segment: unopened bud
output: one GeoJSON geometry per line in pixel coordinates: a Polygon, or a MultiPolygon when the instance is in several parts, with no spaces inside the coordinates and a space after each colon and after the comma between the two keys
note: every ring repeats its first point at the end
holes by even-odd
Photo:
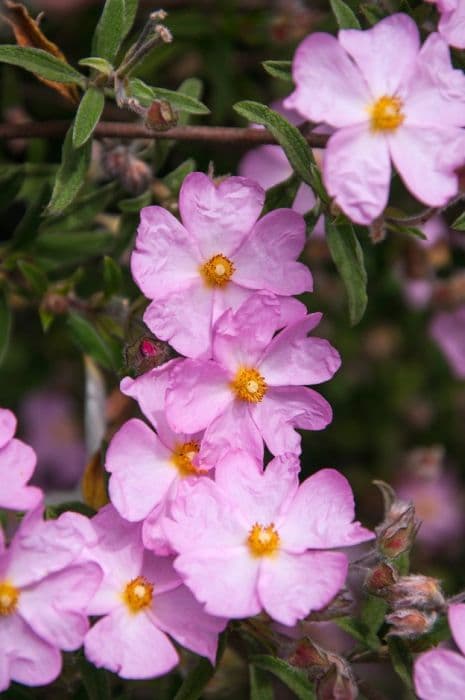
{"type": "Polygon", "coordinates": [[[379,243],[385,240],[386,234],[386,229],[384,217],[381,216],[373,221],[369,228],[369,237],[373,244],[379,243]]]}
{"type": "Polygon", "coordinates": [[[398,579],[398,572],[389,562],[382,562],[370,571],[365,582],[365,586],[369,592],[375,595],[385,595],[386,591],[396,583],[398,579]]]}
{"type": "Polygon", "coordinates": [[[403,577],[389,589],[387,598],[392,607],[395,609],[414,607],[431,610],[442,608],[445,604],[445,600],[438,580],[431,577],[420,575],[412,575],[403,577]]]}
{"type": "Polygon", "coordinates": [[[174,356],[174,352],[169,344],[150,335],[148,330],[143,323],[134,321],[130,331],[131,341],[126,346],[124,352],[126,366],[130,369],[137,375],[142,374],[171,360],[174,356]]]}
{"type": "Polygon", "coordinates": [[[54,292],[48,292],[43,299],[41,306],[44,310],[49,312],[54,315],[61,315],[65,314],[68,310],[69,306],[69,301],[67,297],[61,294],[54,292]]]}
{"type": "Polygon", "coordinates": [[[404,552],[409,551],[413,545],[419,526],[419,524],[415,516],[415,509],[412,503],[391,523],[386,526],[384,523],[376,529],[377,535],[377,544],[379,552],[384,556],[390,559],[395,558],[404,552]]]}
{"type": "Polygon", "coordinates": [[[328,621],[338,617],[348,615],[352,612],[354,605],[354,600],[352,594],[348,589],[345,588],[339,592],[327,606],[317,611],[312,611],[306,620],[312,622],[328,621]]]}
{"type": "Polygon", "coordinates": [[[132,154],[126,146],[119,145],[104,152],[102,156],[102,166],[108,177],[118,180],[127,192],[135,196],[147,190],[152,180],[152,173],[150,167],[143,161],[132,154]]]}
{"type": "Polygon", "coordinates": [[[328,656],[324,649],[315,644],[312,640],[306,638],[298,641],[295,647],[287,659],[290,665],[309,671],[316,669],[314,668],[327,669],[329,665],[328,656]]]}
{"type": "Polygon", "coordinates": [[[169,102],[165,100],[154,100],[151,104],[147,111],[145,121],[147,127],[157,131],[163,131],[169,129],[177,124],[178,118],[178,113],[173,108],[169,102]]]}
{"type": "Polygon", "coordinates": [[[385,620],[388,624],[392,625],[392,629],[389,631],[388,636],[398,636],[404,638],[415,638],[423,635],[429,632],[435,624],[438,616],[436,612],[431,612],[421,611],[414,608],[409,608],[398,610],[386,616],[385,620]]]}
{"type": "Polygon", "coordinates": [[[316,694],[318,700],[355,700],[359,695],[357,685],[349,666],[341,659],[340,663],[335,663],[317,683],[316,694]]]}

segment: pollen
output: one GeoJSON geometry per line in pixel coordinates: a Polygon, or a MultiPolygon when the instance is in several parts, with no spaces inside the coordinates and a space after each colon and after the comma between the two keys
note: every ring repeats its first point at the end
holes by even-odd
{"type": "Polygon", "coordinates": [[[195,441],[191,441],[189,442],[183,443],[175,447],[172,454],[171,461],[178,470],[180,476],[185,477],[204,473],[199,469],[198,469],[194,463],[194,457],[198,454],[200,447],[199,443],[195,441]]]}
{"type": "Polygon", "coordinates": [[[369,108],[371,119],[371,126],[373,131],[394,131],[403,123],[405,116],[402,110],[403,104],[400,98],[392,96],[382,96],[369,108]]]}
{"type": "Polygon", "coordinates": [[[267,385],[263,376],[254,368],[241,367],[238,371],[233,381],[232,380],[231,386],[236,395],[239,399],[253,403],[259,403],[263,398],[267,391],[267,385]]]}
{"type": "Polygon", "coordinates": [[[247,541],[247,543],[252,554],[254,557],[270,556],[274,555],[279,548],[280,544],[280,537],[274,526],[273,522],[266,527],[256,522],[251,529],[247,541]]]}
{"type": "Polygon", "coordinates": [[[0,616],[7,616],[13,614],[16,609],[19,597],[19,590],[7,581],[2,581],[0,584],[0,616]]]}
{"type": "Polygon", "coordinates": [[[235,267],[232,261],[222,254],[215,255],[202,265],[200,271],[207,285],[211,287],[223,287],[228,283],[235,271],[235,267]]]}
{"type": "Polygon", "coordinates": [[[131,613],[137,613],[145,609],[151,605],[153,597],[153,584],[149,582],[144,576],[139,576],[127,584],[122,594],[123,600],[131,613]]]}

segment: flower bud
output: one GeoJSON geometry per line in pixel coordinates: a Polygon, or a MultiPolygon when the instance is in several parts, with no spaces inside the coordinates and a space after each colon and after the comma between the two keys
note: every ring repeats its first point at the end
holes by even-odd
{"type": "Polygon", "coordinates": [[[317,682],[316,695],[318,700],[355,700],[359,695],[356,683],[352,673],[347,663],[340,659],[337,663],[333,664],[323,677],[317,682]]]}
{"type": "Polygon", "coordinates": [[[389,562],[381,562],[370,571],[365,582],[365,585],[368,591],[374,595],[378,595],[385,596],[386,590],[393,586],[398,581],[398,572],[389,562]]]}
{"type": "Polygon", "coordinates": [[[385,557],[391,559],[395,558],[404,552],[409,551],[411,548],[415,539],[419,524],[415,516],[415,509],[412,503],[406,506],[400,501],[393,504],[387,518],[382,525],[376,528],[377,536],[377,546],[380,553],[385,557]],[[402,508],[406,508],[393,521],[389,517],[390,513],[397,514],[402,508]]]}
{"type": "Polygon", "coordinates": [[[287,660],[292,666],[309,671],[319,669],[327,669],[329,665],[328,655],[324,650],[307,637],[298,641],[287,660]]]}
{"type": "Polygon", "coordinates": [[[387,596],[388,601],[394,609],[414,607],[431,610],[442,608],[445,604],[445,600],[438,580],[431,577],[420,575],[412,575],[401,577],[390,589],[387,596]]]}
{"type": "Polygon", "coordinates": [[[435,624],[438,616],[436,612],[427,612],[418,610],[414,608],[405,608],[386,615],[385,621],[394,627],[389,631],[388,636],[398,636],[404,638],[415,638],[423,635],[429,632],[435,624]]]}
{"type": "Polygon", "coordinates": [[[176,125],[178,120],[178,113],[173,108],[169,102],[165,100],[154,100],[151,104],[147,111],[145,123],[148,128],[158,131],[164,131],[176,125]]]}
{"type": "Polygon", "coordinates": [[[142,160],[133,155],[127,146],[119,145],[113,148],[105,150],[102,155],[102,166],[105,173],[108,177],[118,180],[124,189],[131,194],[136,196],[148,189],[152,179],[152,173],[150,167],[142,160]]]}

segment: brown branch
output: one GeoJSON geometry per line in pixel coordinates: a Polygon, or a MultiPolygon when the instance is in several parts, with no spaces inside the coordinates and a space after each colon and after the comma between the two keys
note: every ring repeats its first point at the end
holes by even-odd
{"type": "MultiPolygon", "coordinates": [[[[217,126],[181,126],[158,132],[151,130],[140,124],[102,121],[97,125],[94,134],[100,137],[109,137],[124,139],[172,139],[180,141],[198,141],[247,145],[273,144],[277,142],[271,133],[265,129],[227,127],[217,126]]],[[[44,122],[27,122],[19,124],[0,124],[0,139],[31,138],[58,138],[64,136],[70,125],[70,121],[48,121],[44,122]]],[[[310,133],[305,138],[311,147],[324,147],[328,139],[327,135],[310,133]]]]}

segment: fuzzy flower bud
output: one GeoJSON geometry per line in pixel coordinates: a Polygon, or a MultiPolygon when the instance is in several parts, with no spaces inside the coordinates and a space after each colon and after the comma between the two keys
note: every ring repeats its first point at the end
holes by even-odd
{"type": "Polygon", "coordinates": [[[386,590],[393,586],[398,580],[398,574],[396,569],[388,562],[381,562],[370,571],[365,582],[365,585],[368,591],[374,595],[379,595],[383,596],[385,594],[386,590]]]}
{"type": "Polygon", "coordinates": [[[412,575],[400,578],[390,589],[387,597],[392,607],[396,610],[412,606],[417,608],[430,610],[440,608],[446,603],[442,593],[439,581],[433,578],[421,575],[412,575]]]}
{"type": "Polygon", "coordinates": [[[338,658],[336,663],[334,663],[322,678],[318,681],[316,693],[317,700],[355,700],[359,695],[357,686],[354,678],[349,666],[342,659],[338,658]]]}
{"type": "Polygon", "coordinates": [[[152,179],[152,173],[150,168],[145,162],[133,155],[127,147],[122,145],[120,145],[104,151],[102,155],[102,166],[107,176],[110,178],[118,180],[124,189],[131,194],[135,196],[145,191],[149,186],[152,179]]]}
{"type": "Polygon", "coordinates": [[[151,104],[147,111],[145,123],[147,127],[153,130],[160,131],[166,130],[176,125],[178,120],[178,113],[173,108],[170,103],[165,100],[154,100],[151,104]]]}
{"type": "Polygon", "coordinates": [[[418,610],[414,608],[407,608],[393,612],[387,615],[385,619],[388,624],[393,626],[387,636],[398,636],[404,638],[417,638],[429,632],[435,624],[438,616],[436,612],[427,612],[418,610]]]}
{"type": "Polygon", "coordinates": [[[292,666],[309,671],[316,671],[328,668],[330,664],[327,652],[316,644],[308,637],[298,641],[292,652],[287,660],[292,666]]]}
{"type": "Polygon", "coordinates": [[[386,524],[386,520],[377,530],[377,545],[379,550],[382,555],[390,559],[394,558],[405,552],[410,550],[415,539],[419,524],[415,516],[415,509],[413,504],[409,504],[399,516],[390,523],[386,524]]]}

